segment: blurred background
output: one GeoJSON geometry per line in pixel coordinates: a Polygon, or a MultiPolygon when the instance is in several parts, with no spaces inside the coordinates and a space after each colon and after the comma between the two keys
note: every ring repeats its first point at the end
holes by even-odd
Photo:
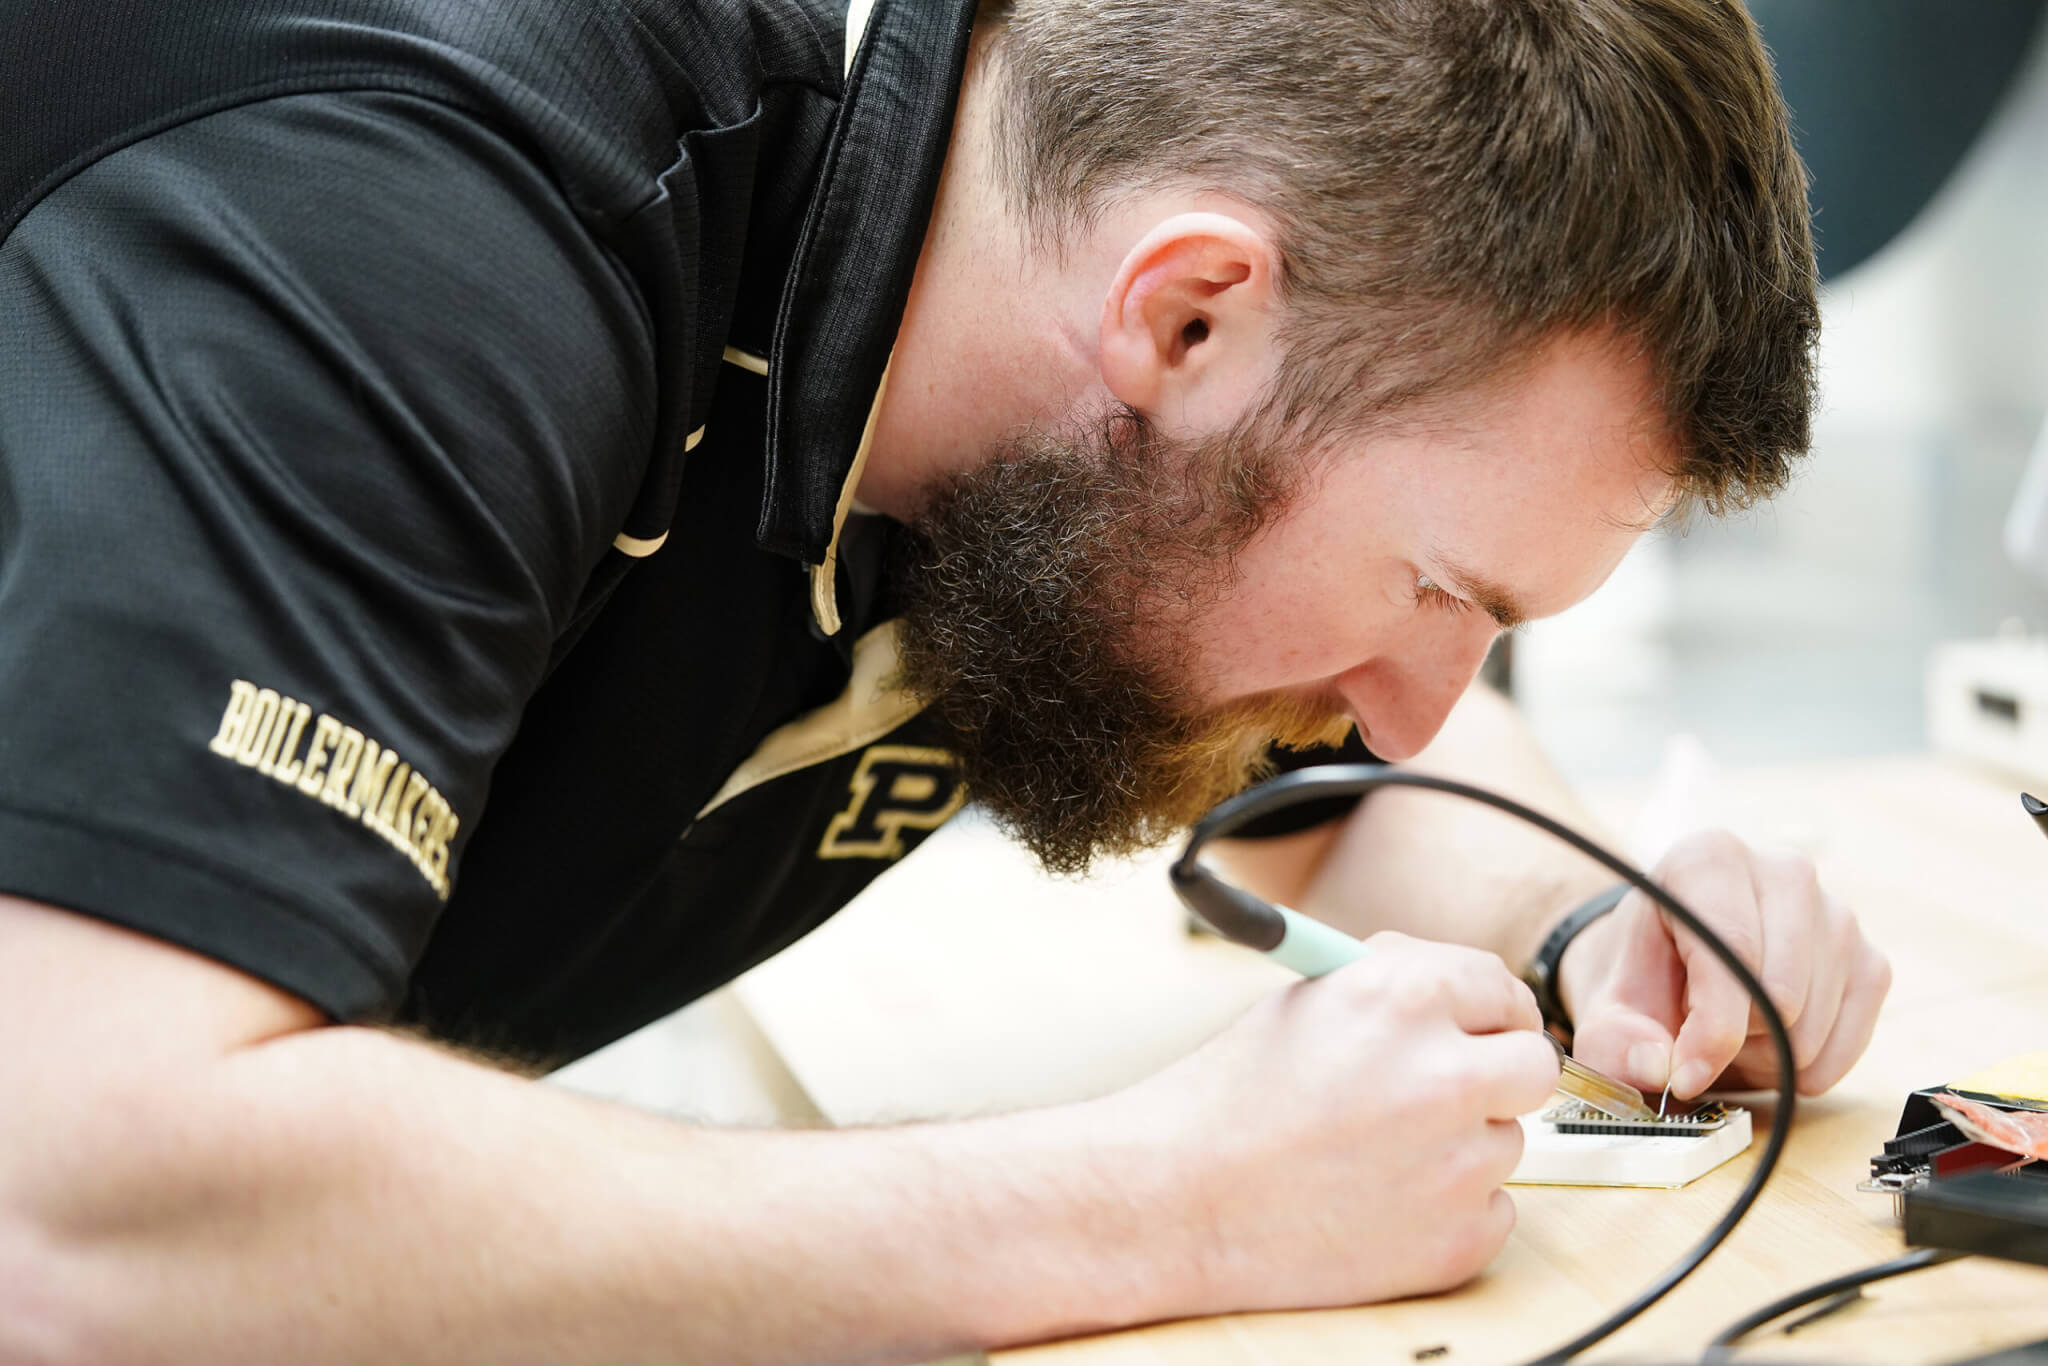
{"type": "MultiPolygon", "coordinates": [[[[1670,736],[1691,733],[1726,767],[1928,749],[1926,677],[1935,646],[2024,628],[2048,632],[2048,585],[2009,558],[2000,534],[2048,410],[2048,44],[2038,0],[1751,0],[1774,54],[1810,173],[1824,278],[1821,402],[1813,449],[1789,491],[1766,507],[1649,539],[1601,592],[1566,615],[1529,626],[1512,644],[1512,689],[1556,762],[1582,782],[1643,776],[1655,768],[1670,736]]],[[[2024,679],[2004,679],[1993,701],[2024,690],[2024,679]]],[[[1986,725],[2015,719],[1979,712],[1986,725]]]]}

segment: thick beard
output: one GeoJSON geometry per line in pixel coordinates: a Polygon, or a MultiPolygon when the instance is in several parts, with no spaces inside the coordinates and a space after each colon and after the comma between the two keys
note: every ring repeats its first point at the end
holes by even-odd
{"type": "Polygon", "coordinates": [[[1350,723],[1324,706],[1272,695],[1205,712],[1188,704],[1190,656],[1181,624],[1235,581],[1235,557],[1292,495],[1288,466],[1242,434],[1181,447],[1162,441],[1136,413],[1124,409],[1078,439],[1040,430],[1026,433],[938,491],[909,528],[894,572],[903,613],[901,684],[923,699],[957,757],[971,796],[1053,873],[1083,873],[1097,857],[1127,855],[1163,842],[1266,772],[1272,742],[1298,747],[1341,741],[1350,723]]]}

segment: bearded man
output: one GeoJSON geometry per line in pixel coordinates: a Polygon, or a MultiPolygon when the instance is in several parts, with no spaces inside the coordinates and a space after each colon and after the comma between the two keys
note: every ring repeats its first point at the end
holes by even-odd
{"type": "MultiPolygon", "coordinates": [[[[10,1361],[889,1361],[1201,1312],[1358,1302],[1451,1286],[1482,1268],[1508,1233],[1516,1127],[1557,1077],[1525,963],[1590,1060],[1685,1097],[1758,1063],[1741,992],[1658,917],[1547,854],[1395,793],[1239,844],[1245,877],[1379,940],[1366,962],[1279,996],[1160,1077],[1096,1102],[997,1120],[845,1133],[740,1133],[674,1125],[534,1086],[483,1058],[562,1063],[685,1003],[805,934],[974,796],[1056,871],[1157,842],[1271,765],[1340,753],[1425,761],[1561,801],[1499,700],[1467,689],[1497,632],[1583,599],[1652,524],[1768,496],[1806,443],[1817,313],[1802,177],[1756,31],[1734,0],[1014,0],[882,0],[842,17],[831,0],[198,0],[169,7],[3,0],[0,22],[0,1026],[0,1357],[10,1361]]],[[[1830,1086],[1866,1046],[1888,969],[1806,868],[1711,834],[1682,843],[1661,871],[1757,963],[1792,1021],[1804,1088],[1830,1086]]]]}

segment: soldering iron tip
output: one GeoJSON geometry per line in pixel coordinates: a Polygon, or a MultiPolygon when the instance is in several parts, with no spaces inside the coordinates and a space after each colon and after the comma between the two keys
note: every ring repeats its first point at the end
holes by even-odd
{"type": "Polygon", "coordinates": [[[2048,804],[2028,793],[2022,793],[2022,804],[2024,809],[2044,835],[2048,835],[2048,804]]]}

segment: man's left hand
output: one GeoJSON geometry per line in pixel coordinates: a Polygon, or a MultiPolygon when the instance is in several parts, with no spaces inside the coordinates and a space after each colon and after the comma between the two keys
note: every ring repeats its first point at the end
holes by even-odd
{"type": "MultiPolygon", "coordinates": [[[[1892,976],[1888,959],[1866,940],[1854,916],[1820,886],[1811,861],[1801,855],[1759,852],[1726,832],[1708,830],[1678,841],[1653,870],[1652,877],[1695,912],[1755,971],[1788,1027],[1801,1095],[1816,1095],[1840,1080],[1866,1048],[1892,976]]],[[[1559,967],[1559,992],[1575,1023],[1574,1056],[1654,1094],[1670,1083],[1672,1096],[1689,1100],[1717,1081],[1736,1088],[1774,1085],[1776,1072],[1772,1043],[1745,989],[1699,939],[1678,925],[1640,892],[1631,892],[1613,912],[1590,925],[1570,944],[1559,967]]]]}

